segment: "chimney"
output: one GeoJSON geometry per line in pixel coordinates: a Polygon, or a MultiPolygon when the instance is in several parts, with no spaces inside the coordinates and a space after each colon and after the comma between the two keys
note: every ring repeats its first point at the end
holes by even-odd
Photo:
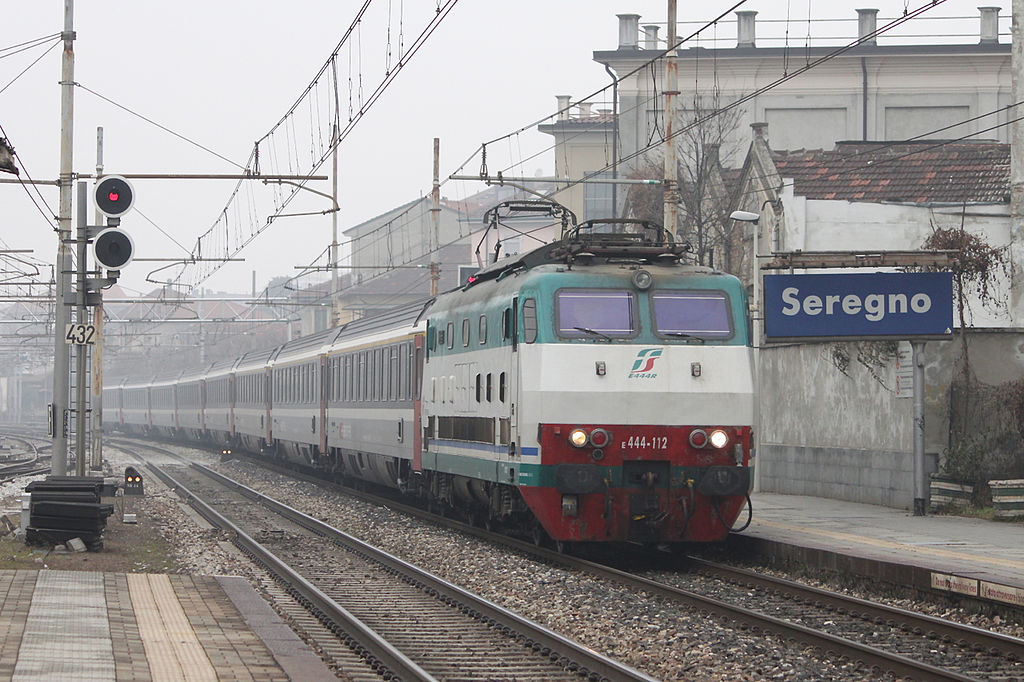
{"type": "Polygon", "coordinates": [[[878,9],[857,9],[858,17],[858,38],[862,40],[861,45],[877,45],[877,38],[873,35],[877,30],[877,19],[878,9]],[[872,37],[865,39],[866,36],[872,37]]]}
{"type": "Polygon", "coordinates": [[[752,139],[756,141],[758,139],[767,139],[767,134],[768,122],[755,122],[750,124],[752,131],[752,139]]]}
{"type": "Polygon", "coordinates": [[[569,116],[568,110],[570,106],[571,95],[560,95],[556,96],[558,112],[557,119],[559,121],[563,121],[568,120],[569,116]]]}
{"type": "Polygon", "coordinates": [[[592,117],[591,108],[592,104],[589,102],[580,102],[578,105],[579,109],[579,113],[578,117],[581,119],[586,119],[592,117]]]}
{"type": "Polygon", "coordinates": [[[999,13],[1001,8],[997,7],[979,7],[980,15],[980,44],[995,44],[999,42],[998,33],[998,25],[999,13]]]}
{"type": "Polygon", "coordinates": [[[640,15],[636,14],[617,14],[619,21],[619,50],[634,50],[638,49],[638,24],[640,15]]]}
{"type": "Polygon", "coordinates": [[[658,41],[659,25],[647,25],[643,27],[644,31],[644,50],[659,50],[658,41]]]}
{"type": "Polygon", "coordinates": [[[705,155],[707,164],[714,167],[720,166],[720,143],[709,143],[707,146],[705,155]]]}
{"type": "Polygon", "coordinates": [[[756,11],[736,11],[737,21],[737,48],[742,48],[747,47],[751,48],[755,47],[755,21],[756,11]]]}

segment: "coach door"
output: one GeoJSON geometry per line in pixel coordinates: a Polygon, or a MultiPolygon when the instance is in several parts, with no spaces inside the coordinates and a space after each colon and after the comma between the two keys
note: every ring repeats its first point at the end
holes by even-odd
{"type": "Polygon", "coordinates": [[[501,444],[507,446],[508,457],[509,461],[518,461],[520,454],[519,448],[518,427],[519,397],[518,392],[519,360],[518,345],[519,341],[518,326],[518,298],[512,298],[510,306],[504,310],[502,322],[503,348],[508,349],[503,355],[502,369],[498,378],[498,397],[504,408],[500,434],[501,444]]]}

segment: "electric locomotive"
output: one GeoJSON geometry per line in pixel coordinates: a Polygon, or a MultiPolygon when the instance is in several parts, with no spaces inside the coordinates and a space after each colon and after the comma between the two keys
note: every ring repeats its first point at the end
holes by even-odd
{"type": "Polygon", "coordinates": [[[328,476],[389,486],[484,523],[557,543],[608,542],[675,543],[723,540],[749,502],[753,376],[744,291],[736,277],[686,262],[686,249],[658,226],[634,221],[616,220],[565,225],[561,239],[527,253],[502,259],[478,271],[466,285],[432,299],[339,327],[178,377],[118,385],[103,405],[125,428],[206,440],[289,461],[328,476]]]}
{"type": "Polygon", "coordinates": [[[420,464],[431,498],[469,509],[560,542],[622,542],[667,543],[716,541],[724,538],[749,500],[753,377],[744,291],[736,277],[683,262],[686,246],[674,243],[659,226],[618,220],[581,224],[556,242],[519,257],[502,260],[480,271],[464,289],[440,297],[427,311],[422,407],[423,441],[420,464]]]}

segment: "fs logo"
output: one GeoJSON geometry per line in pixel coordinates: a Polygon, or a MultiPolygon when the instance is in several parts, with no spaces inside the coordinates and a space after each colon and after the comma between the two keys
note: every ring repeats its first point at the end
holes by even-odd
{"type": "Polygon", "coordinates": [[[639,351],[636,359],[629,373],[628,378],[654,378],[658,375],[652,371],[656,361],[662,354],[662,348],[647,348],[639,351]]]}

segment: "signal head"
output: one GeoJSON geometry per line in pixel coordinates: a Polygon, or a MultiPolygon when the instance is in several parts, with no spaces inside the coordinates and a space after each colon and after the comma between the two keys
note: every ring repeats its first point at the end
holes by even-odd
{"type": "Polygon", "coordinates": [[[94,256],[97,263],[108,270],[120,270],[130,262],[133,256],[134,248],[132,239],[126,232],[118,228],[107,228],[98,233],[95,238],[93,245],[94,256]]]}
{"type": "Polygon", "coordinates": [[[94,196],[97,208],[104,215],[108,217],[119,217],[128,211],[134,203],[134,191],[131,185],[125,178],[116,175],[104,176],[97,184],[94,196]]]}

